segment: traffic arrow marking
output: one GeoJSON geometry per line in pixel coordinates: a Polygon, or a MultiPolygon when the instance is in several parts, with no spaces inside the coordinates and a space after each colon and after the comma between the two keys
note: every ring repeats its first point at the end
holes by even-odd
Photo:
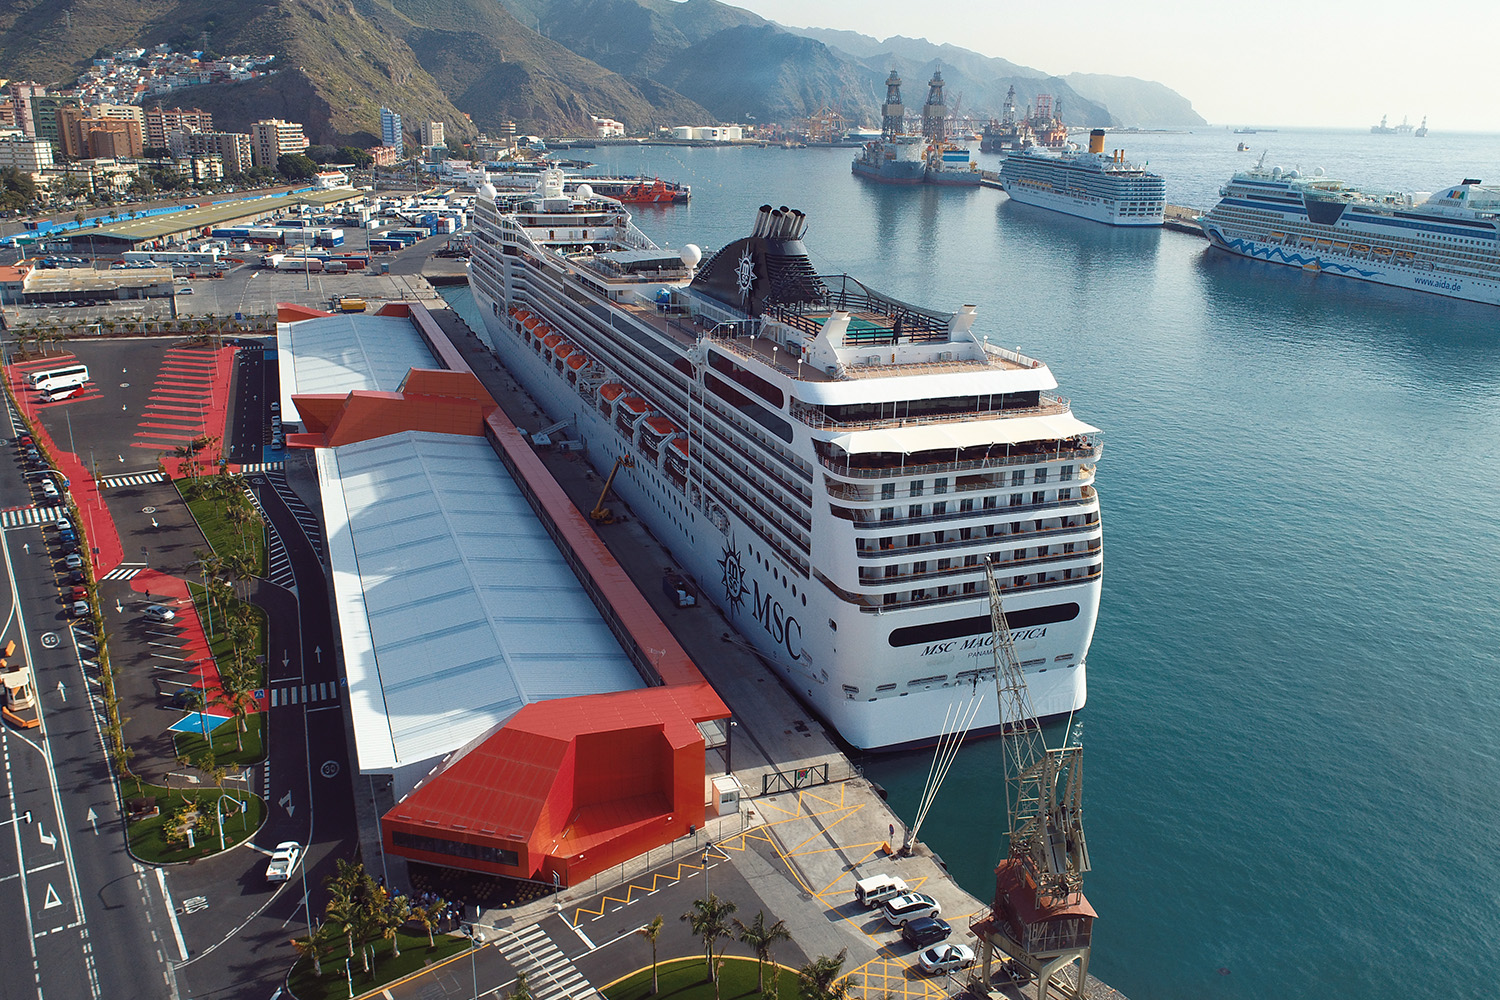
{"type": "Polygon", "coordinates": [[[317,662],[321,663],[321,646],[317,646],[315,649],[315,655],[317,662]]]}
{"type": "Polygon", "coordinates": [[[38,827],[39,839],[41,843],[55,850],[57,841],[57,836],[47,834],[44,828],[39,823],[38,827]]]}
{"type": "Polygon", "coordinates": [[[66,703],[66,689],[63,682],[59,681],[57,690],[62,700],[66,703]]]}
{"type": "Polygon", "coordinates": [[[87,814],[86,818],[91,825],[91,827],[96,836],[98,834],[97,825],[97,815],[92,807],[90,807],[87,814]]]}
{"type": "Polygon", "coordinates": [[[293,816],[295,808],[291,803],[291,794],[288,790],[278,801],[286,810],[289,816],[293,816]]]}

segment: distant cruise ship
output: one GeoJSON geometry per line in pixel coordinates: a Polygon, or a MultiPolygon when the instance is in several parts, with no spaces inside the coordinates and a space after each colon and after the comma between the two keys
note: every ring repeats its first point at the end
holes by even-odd
{"type": "Polygon", "coordinates": [[[858,748],[878,749],[933,742],[972,699],[983,696],[974,730],[999,727],[984,562],[990,561],[1003,591],[1012,636],[1039,715],[1064,715],[1084,705],[1086,660],[1097,616],[1102,578],[1102,527],[1093,474],[1101,453],[1097,429],[1076,418],[1046,364],[994,344],[979,332],[973,305],[951,312],[917,306],[876,291],[847,275],[818,274],[803,243],[803,213],[762,207],[749,234],[702,260],[696,247],[660,249],[633,225],[626,207],[583,186],[565,193],[561,171],[543,173],[538,190],[519,196],[480,189],[469,279],[492,349],[554,421],[565,422],[601,474],[628,458],[613,487],[726,618],[798,694],[858,748]]]}
{"type": "Polygon", "coordinates": [[[1221,201],[1200,220],[1212,245],[1236,254],[1287,265],[1490,304],[1500,304],[1500,187],[1468,178],[1419,202],[1415,195],[1358,190],[1325,176],[1320,168],[1307,178],[1292,170],[1259,167],[1237,174],[1221,191],[1221,201]]]}
{"type": "Polygon", "coordinates": [[[1056,153],[1031,147],[1006,157],[1000,172],[1002,186],[1012,200],[1116,226],[1160,226],[1163,222],[1165,202],[1164,178],[1124,161],[1121,149],[1110,156],[1103,153],[1104,131],[1097,129],[1091,133],[1089,151],[1056,153]]]}

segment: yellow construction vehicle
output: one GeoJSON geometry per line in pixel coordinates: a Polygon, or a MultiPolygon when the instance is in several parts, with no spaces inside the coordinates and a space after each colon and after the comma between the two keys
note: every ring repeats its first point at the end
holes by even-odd
{"type": "Polygon", "coordinates": [[[595,507],[590,513],[591,519],[598,524],[605,525],[614,523],[616,519],[614,511],[603,504],[610,490],[616,475],[621,468],[634,468],[634,457],[626,454],[616,459],[610,473],[606,479],[595,507]]]}

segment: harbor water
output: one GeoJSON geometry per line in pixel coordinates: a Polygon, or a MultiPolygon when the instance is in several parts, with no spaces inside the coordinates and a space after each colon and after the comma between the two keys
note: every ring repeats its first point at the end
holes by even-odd
{"type": "MultiPolygon", "coordinates": [[[[1085,888],[1097,912],[1093,972],[1135,1000],[1475,997],[1500,963],[1495,901],[1500,891],[1500,669],[1500,530],[1500,310],[1230,257],[1182,233],[1118,230],[1007,202],[996,190],[881,187],[850,176],[850,149],[619,147],[577,151],[613,173],[647,173],[692,184],[690,205],[636,210],[637,224],[658,242],[714,249],[747,232],[759,204],[790,205],[809,214],[808,247],[821,272],[846,272],[901,299],[946,309],[973,302],[990,339],[1048,361],[1079,416],[1105,430],[1098,480],[1105,520],[1105,595],[1092,651],[1084,726],[1087,828],[1094,867],[1085,888]]],[[[1186,134],[1114,134],[1106,144],[1167,177],[1168,201],[1207,209],[1232,171],[1259,158],[1372,186],[1428,192],[1470,177],[1500,182],[1500,136],[1375,136],[1299,130],[1236,136],[1221,128],[1186,134]]],[[[984,739],[966,745],[919,834],[965,887],[988,900],[1004,829],[999,745],[984,739]]],[[[931,756],[913,752],[861,760],[903,817],[913,817],[931,756]]]]}

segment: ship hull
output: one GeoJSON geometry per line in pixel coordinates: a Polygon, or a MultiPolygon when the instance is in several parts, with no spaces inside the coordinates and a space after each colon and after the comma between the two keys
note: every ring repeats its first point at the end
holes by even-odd
{"type": "Polygon", "coordinates": [[[915,185],[925,183],[925,166],[919,161],[891,161],[880,167],[872,166],[860,160],[855,160],[850,168],[854,174],[867,180],[879,183],[897,185],[915,185]]]}
{"type": "MultiPolygon", "coordinates": [[[[636,468],[621,468],[612,489],[665,546],[705,599],[717,606],[745,643],[780,675],[790,689],[852,746],[877,752],[932,744],[977,699],[973,731],[993,730],[1013,720],[1000,720],[993,673],[980,678],[974,672],[994,669],[986,598],[868,613],[835,598],[815,582],[790,580],[754,548],[755,532],[730,510],[724,526],[713,526],[665,484],[659,470],[640,460],[637,449],[524,342],[508,318],[509,303],[496,301],[471,284],[491,348],[547,415],[548,421],[571,420],[567,436],[581,441],[587,461],[603,476],[623,454],[637,456],[636,468]]],[[[1085,663],[1097,616],[1102,576],[1006,597],[1006,612],[1019,623],[1011,635],[1039,718],[1061,717],[1084,707],[1087,691],[1085,663]]]]}
{"type": "Polygon", "coordinates": [[[1128,217],[1119,215],[1111,204],[1099,201],[1080,198],[1039,190],[1023,184],[1002,181],[1002,185],[1008,196],[1016,202],[1113,226],[1128,227],[1160,227],[1163,222],[1163,215],[1128,217]]]}
{"type": "MultiPolygon", "coordinates": [[[[1500,306],[1500,281],[1491,281],[1465,276],[1447,275],[1392,261],[1373,259],[1368,255],[1348,255],[1317,248],[1292,247],[1277,243],[1269,243],[1238,235],[1224,226],[1205,218],[1201,226],[1211,245],[1221,250],[1250,259],[1442,296],[1500,306]]],[[[1327,227],[1327,239],[1345,242],[1362,236],[1358,233],[1327,227]]],[[[1376,236],[1362,235],[1364,239],[1374,240],[1376,236]]]]}
{"type": "Polygon", "coordinates": [[[966,170],[945,170],[928,168],[924,182],[935,185],[962,187],[976,187],[980,185],[982,177],[978,171],[966,170]]]}

